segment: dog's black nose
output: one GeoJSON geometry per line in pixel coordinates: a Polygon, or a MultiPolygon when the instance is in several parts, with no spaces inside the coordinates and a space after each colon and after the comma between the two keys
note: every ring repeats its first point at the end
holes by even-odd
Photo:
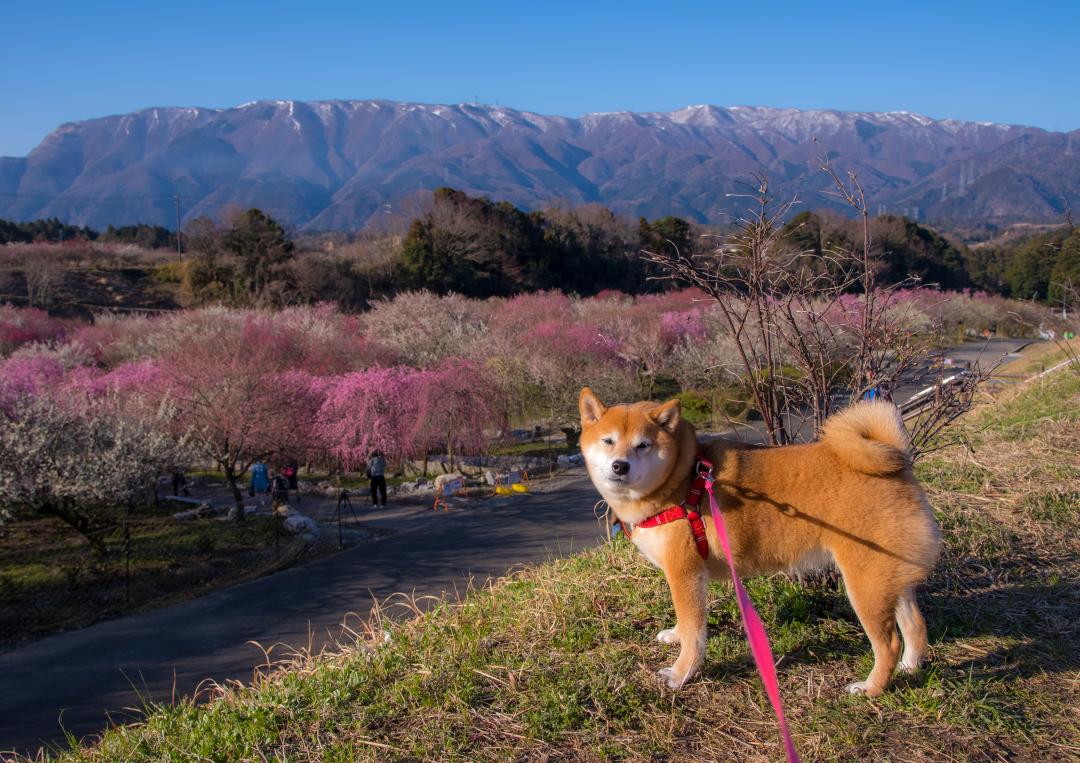
{"type": "Polygon", "coordinates": [[[616,460],[612,462],[611,469],[617,475],[624,475],[628,473],[630,469],[630,465],[628,461],[624,460],[616,460]]]}

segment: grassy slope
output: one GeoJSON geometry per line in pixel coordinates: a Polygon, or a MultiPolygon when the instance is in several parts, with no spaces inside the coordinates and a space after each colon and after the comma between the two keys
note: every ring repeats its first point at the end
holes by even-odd
{"type": "MultiPolygon", "coordinates": [[[[673,649],[653,641],[656,632],[674,617],[663,578],[623,542],[519,573],[459,605],[443,604],[394,629],[390,644],[373,647],[377,634],[341,656],[304,659],[248,688],[222,690],[218,699],[198,707],[158,708],[142,725],[109,731],[98,745],[64,755],[71,760],[703,760],[780,760],[775,726],[747,652],[729,589],[715,585],[705,674],[677,695],[660,690],[653,673],[674,659],[673,649]]],[[[844,596],[825,583],[799,586],[782,577],[749,581],[778,655],[782,689],[798,746],[806,760],[1050,760],[1080,758],[1080,633],[1080,376],[1062,372],[971,415],[965,434],[975,451],[956,448],[927,457],[919,468],[944,528],[948,551],[921,596],[931,633],[933,663],[918,676],[898,678],[892,690],[876,700],[847,696],[841,687],[869,671],[871,651],[844,596]]]]}

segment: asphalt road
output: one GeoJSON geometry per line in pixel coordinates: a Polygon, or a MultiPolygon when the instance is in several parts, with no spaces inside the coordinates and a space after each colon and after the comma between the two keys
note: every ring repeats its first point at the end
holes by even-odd
{"type": "MultiPolygon", "coordinates": [[[[356,501],[362,525],[391,531],[384,539],[359,544],[322,559],[170,607],[107,621],[84,629],[49,637],[0,656],[0,751],[34,752],[42,743],[62,740],[61,726],[78,736],[96,733],[111,722],[133,718],[130,708],[142,705],[140,697],[157,701],[192,694],[205,679],[249,681],[255,668],[266,663],[263,651],[252,643],[277,646],[272,653],[286,654],[288,644],[321,646],[341,635],[340,625],[350,613],[367,617],[373,603],[398,592],[438,595],[445,591],[466,591],[471,579],[476,586],[519,565],[573,553],[602,542],[604,535],[592,511],[599,497],[582,469],[537,488],[531,495],[472,502],[449,513],[432,513],[428,497],[402,506],[374,511],[356,501]]],[[[327,514],[325,504],[316,513],[327,514]]]]}

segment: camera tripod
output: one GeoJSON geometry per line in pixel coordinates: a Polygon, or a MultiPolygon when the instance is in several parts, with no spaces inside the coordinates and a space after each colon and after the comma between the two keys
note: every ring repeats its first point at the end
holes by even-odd
{"type": "Polygon", "coordinates": [[[348,489],[343,488],[339,491],[336,503],[335,511],[332,519],[337,522],[339,547],[343,547],[342,528],[342,515],[343,509],[348,511],[351,515],[354,521],[359,521],[351,502],[348,489]]]}

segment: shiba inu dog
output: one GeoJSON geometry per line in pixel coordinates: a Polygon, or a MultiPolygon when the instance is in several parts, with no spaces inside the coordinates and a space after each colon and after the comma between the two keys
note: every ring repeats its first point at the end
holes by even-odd
{"type": "Polygon", "coordinates": [[[702,499],[703,518],[694,513],[684,522],[677,507],[684,506],[701,458],[713,464],[714,491],[728,530],[737,571],[742,577],[788,571],[805,571],[835,564],[843,577],[847,595],[871,643],[875,660],[869,677],[846,687],[852,693],[876,696],[887,687],[899,659],[902,671],[917,671],[927,647],[926,625],[915,600],[915,587],[928,576],[940,553],[940,532],[924,494],[912,473],[909,441],[897,409],[889,402],[860,402],[826,420],[818,442],[778,447],[755,446],[719,439],[699,444],[693,426],[682,418],[679,401],[605,406],[587,386],[580,392],[581,446],[591,479],[644,557],[664,572],[672,594],[677,623],[657,634],[658,641],[681,646],[675,663],[659,672],[669,688],[677,689],[700,670],[705,652],[707,580],[730,577],[714,532],[706,498],[702,499]],[[901,659],[899,633],[905,644],[901,659]]]}

